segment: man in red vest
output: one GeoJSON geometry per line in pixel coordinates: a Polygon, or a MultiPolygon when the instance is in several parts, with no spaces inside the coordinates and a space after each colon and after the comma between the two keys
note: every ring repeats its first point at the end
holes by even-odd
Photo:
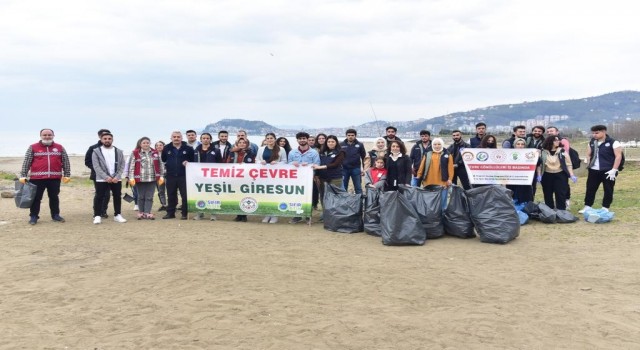
{"type": "Polygon", "coordinates": [[[28,174],[29,176],[29,181],[37,186],[36,195],[33,203],[30,208],[30,217],[29,224],[35,225],[39,217],[41,202],[45,190],[47,190],[51,215],[53,221],[64,222],[64,218],[60,216],[59,200],[59,196],[61,181],[67,184],[70,180],[70,162],[66,151],[63,146],[54,142],[54,133],[52,129],[42,129],[40,132],[40,141],[31,145],[26,152],[19,181],[26,184],[28,174]]]}

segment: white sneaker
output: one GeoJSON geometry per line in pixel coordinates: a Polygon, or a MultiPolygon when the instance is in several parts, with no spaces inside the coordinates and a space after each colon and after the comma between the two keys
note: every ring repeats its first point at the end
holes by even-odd
{"type": "Polygon", "coordinates": [[[269,223],[274,224],[278,222],[278,217],[273,216],[271,217],[270,218],[269,223]]]}
{"type": "Polygon", "coordinates": [[[95,216],[93,220],[93,224],[101,224],[101,216],[95,216]]]}
{"type": "Polygon", "coordinates": [[[581,214],[588,210],[593,209],[589,206],[583,206],[585,207],[577,212],[581,214]]]}
{"type": "Polygon", "coordinates": [[[571,202],[568,198],[565,203],[566,205],[566,210],[569,210],[570,208],[570,206],[571,202]]]}
{"type": "Polygon", "coordinates": [[[214,215],[211,215],[210,220],[211,221],[216,221],[217,219],[218,218],[214,215]]]}
{"type": "Polygon", "coordinates": [[[124,223],[128,221],[119,214],[115,216],[114,215],[114,220],[115,222],[124,223]]]}
{"type": "Polygon", "coordinates": [[[271,218],[270,216],[267,216],[263,218],[262,223],[269,223],[271,218]]]}
{"type": "Polygon", "coordinates": [[[134,210],[135,211],[139,211],[139,206],[138,205],[134,205],[133,211],[134,210]]]}
{"type": "Polygon", "coordinates": [[[609,212],[609,208],[603,207],[602,210],[606,212],[609,212]]]}

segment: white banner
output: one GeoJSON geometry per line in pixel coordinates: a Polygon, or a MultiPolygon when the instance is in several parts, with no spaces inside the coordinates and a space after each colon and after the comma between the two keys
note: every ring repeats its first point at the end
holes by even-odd
{"type": "Polygon", "coordinates": [[[531,185],[534,179],[535,171],[539,156],[539,150],[529,148],[521,149],[497,149],[475,148],[464,148],[461,152],[470,182],[472,184],[531,185]]]}
{"type": "Polygon", "coordinates": [[[307,166],[296,167],[288,164],[267,165],[243,163],[239,164],[205,163],[189,163],[186,168],[187,195],[189,212],[204,212],[214,214],[256,215],[275,216],[311,216],[313,169],[307,166]]]}

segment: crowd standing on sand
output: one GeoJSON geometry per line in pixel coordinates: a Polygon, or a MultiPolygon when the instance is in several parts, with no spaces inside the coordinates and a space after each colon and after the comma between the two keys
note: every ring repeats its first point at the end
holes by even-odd
{"type": "MultiPolygon", "coordinates": [[[[376,139],[372,150],[367,151],[364,144],[358,140],[356,129],[347,129],[343,142],[335,135],[318,134],[314,136],[302,131],[296,134],[297,148],[292,149],[286,137],[277,138],[274,133],[267,133],[260,145],[250,142],[246,130],[239,130],[233,143],[229,141],[229,132],[220,130],[215,141],[210,133],[201,133],[199,141],[195,130],[186,130],[186,142],[181,131],[172,131],[169,144],[159,140],[154,143],[147,137],[141,137],[129,157],[125,158],[123,150],[114,145],[114,136],[109,129],[98,130],[98,142],[87,149],[84,164],[90,169],[95,191],[93,202],[93,224],[100,224],[108,215],[109,202],[113,201],[113,220],[118,223],[128,222],[122,215],[122,181],[133,188],[137,220],[152,220],[156,218],[152,211],[156,190],[161,205],[157,211],[167,211],[162,219],[175,219],[178,211],[182,220],[188,219],[186,165],[191,162],[219,163],[291,164],[297,167],[310,167],[314,169],[313,193],[312,203],[314,210],[323,199],[324,184],[332,184],[346,191],[351,183],[356,194],[371,189],[394,192],[401,186],[425,187],[436,185],[442,188],[442,207],[447,207],[447,190],[458,181],[465,190],[472,188],[460,153],[466,148],[497,148],[498,143],[496,137],[487,133],[486,123],[477,123],[475,135],[465,142],[459,129],[451,132],[451,143],[447,146],[442,138],[431,139],[431,133],[427,130],[420,131],[420,139],[409,148],[396,134],[397,129],[391,125],[386,128],[386,136],[376,139]],[[178,206],[178,194],[182,202],[178,206]]],[[[553,209],[569,210],[570,188],[568,181],[578,182],[573,170],[581,161],[566,138],[561,137],[558,128],[535,126],[528,135],[525,126],[515,126],[512,136],[502,142],[502,148],[533,148],[539,150],[540,156],[532,185],[508,186],[516,203],[533,202],[537,185],[541,184],[545,204],[553,209]]],[[[19,179],[21,183],[30,182],[36,186],[36,195],[29,213],[29,224],[34,225],[38,223],[43,193],[47,190],[51,219],[57,222],[66,222],[60,214],[59,196],[61,184],[70,182],[70,163],[65,148],[54,141],[54,130],[46,128],[40,131],[40,140],[27,148],[19,179]]],[[[604,191],[602,209],[608,211],[612,203],[616,177],[623,164],[622,145],[607,134],[606,125],[596,125],[591,128],[591,137],[584,161],[588,168],[583,213],[594,205],[595,195],[601,184],[604,191]]],[[[278,222],[278,216],[267,216],[261,222],[274,224],[278,222]]],[[[310,222],[310,218],[294,217],[289,223],[310,222]]],[[[247,222],[247,215],[238,215],[233,221],[247,222]]],[[[193,219],[201,220],[204,216],[199,212],[193,219]]]]}

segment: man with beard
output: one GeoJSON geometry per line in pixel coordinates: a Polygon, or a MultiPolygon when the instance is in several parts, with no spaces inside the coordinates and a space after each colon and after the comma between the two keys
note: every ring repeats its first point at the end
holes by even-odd
{"type": "Polygon", "coordinates": [[[513,128],[513,133],[511,137],[503,142],[502,144],[502,148],[505,149],[514,148],[515,140],[516,139],[520,138],[525,139],[526,137],[526,127],[523,125],[518,125],[513,128]]]}
{"type": "Polygon", "coordinates": [[[396,136],[397,130],[397,128],[393,126],[387,126],[385,130],[386,134],[387,135],[383,137],[387,142],[387,148],[389,148],[389,146],[392,141],[397,141],[402,142],[401,139],[396,136]]]}
{"type": "Polygon", "coordinates": [[[101,204],[104,203],[104,198],[109,191],[113,195],[114,217],[114,221],[120,223],[124,223],[128,221],[121,216],[121,192],[122,186],[121,182],[125,164],[125,160],[123,151],[113,146],[113,134],[106,132],[101,135],[100,140],[102,145],[94,149],[92,157],[92,162],[96,175],[96,197],[94,200],[94,224],[101,224],[101,204]]]}
{"type": "Polygon", "coordinates": [[[195,150],[195,148],[201,144],[201,142],[197,140],[197,135],[196,131],[192,130],[187,130],[185,134],[186,134],[187,138],[187,142],[186,143],[195,150]]]}
{"type": "Polygon", "coordinates": [[[228,132],[224,130],[218,131],[218,140],[212,143],[212,147],[218,151],[223,161],[227,159],[231,150],[233,146],[228,141],[228,132]]]}
{"type": "Polygon", "coordinates": [[[162,219],[174,219],[178,200],[178,189],[180,192],[181,200],[182,204],[181,209],[181,219],[186,221],[188,212],[187,201],[186,176],[186,165],[190,162],[194,162],[194,149],[182,140],[182,134],[179,130],[171,133],[171,143],[167,144],[163,150],[161,157],[162,161],[165,162],[166,176],[165,175],[168,200],[167,214],[162,219]]]}
{"type": "Polygon", "coordinates": [[[424,154],[432,150],[430,138],[431,134],[428,130],[421,130],[419,134],[420,135],[420,139],[412,148],[410,152],[410,157],[412,164],[412,179],[411,186],[419,186],[419,180],[416,176],[418,170],[420,166],[421,161],[424,154]]]}
{"type": "Polygon", "coordinates": [[[542,126],[534,126],[532,129],[532,133],[528,135],[527,134],[526,143],[526,148],[532,148],[541,149],[542,147],[542,143],[544,140],[544,134],[545,128],[542,126]]]}
{"type": "Polygon", "coordinates": [[[41,202],[45,190],[47,191],[51,216],[53,221],[60,222],[65,222],[65,219],[60,216],[59,200],[59,196],[61,181],[67,184],[70,180],[70,162],[67,153],[63,146],[54,142],[54,133],[52,129],[42,129],[40,132],[40,141],[31,145],[26,152],[19,181],[25,185],[29,174],[29,182],[36,185],[36,194],[33,202],[30,208],[30,217],[29,224],[35,225],[39,217],[41,202]]]}
{"type": "MultiPolygon", "coordinates": [[[[300,132],[296,134],[297,142],[299,146],[295,149],[291,150],[288,156],[288,163],[297,167],[304,166],[320,165],[320,158],[318,152],[314,149],[309,147],[308,140],[309,134],[305,132],[300,132]]],[[[302,217],[295,217],[290,220],[290,224],[296,224],[303,221],[302,217]]],[[[310,224],[310,218],[306,218],[306,222],[310,224]]]]}
{"type": "Polygon", "coordinates": [[[459,130],[454,130],[452,133],[453,142],[448,148],[449,153],[452,155],[453,159],[454,174],[452,182],[457,185],[457,181],[459,177],[462,187],[466,190],[471,188],[461,152],[465,148],[470,148],[471,146],[467,143],[463,141],[461,131],[459,130]]]}
{"type": "MultiPolygon", "coordinates": [[[[85,165],[91,170],[90,177],[94,184],[94,202],[97,195],[96,174],[93,165],[92,161],[93,151],[97,148],[102,146],[100,139],[103,133],[110,133],[109,129],[101,129],[97,132],[99,139],[97,143],[89,147],[85,155],[85,165]]],[[[104,201],[101,205],[99,210],[102,218],[108,218],[107,209],[110,199],[110,195],[108,191],[104,197],[104,201]]],[[[96,209],[94,207],[94,212],[96,209]]]]}
{"type": "Polygon", "coordinates": [[[469,143],[472,148],[477,148],[479,147],[482,140],[486,134],[486,131],[487,127],[485,123],[481,122],[480,122],[475,125],[476,131],[476,135],[472,138],[470,139],[469,143]]]}

